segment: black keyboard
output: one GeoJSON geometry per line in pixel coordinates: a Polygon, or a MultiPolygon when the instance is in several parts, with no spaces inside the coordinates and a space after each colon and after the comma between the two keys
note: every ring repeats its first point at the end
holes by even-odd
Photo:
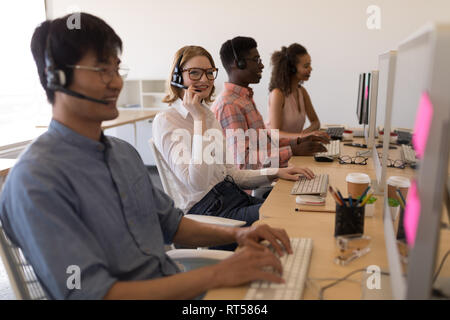
{"type": "Polygon", "coordinates": [[[327,134],[330,136],[331,140],[342,140],[343,135],[345,128],[343,127],[330,127],[328,128],[327,129],[327,134]]]}
{"type": "Polygon", "coordinates": [[[397,143],[399,144],[403,144],[410,145],[412,140],[412,134],[409,132],[397,130],[393,131],[398,134],[397,143]]]}

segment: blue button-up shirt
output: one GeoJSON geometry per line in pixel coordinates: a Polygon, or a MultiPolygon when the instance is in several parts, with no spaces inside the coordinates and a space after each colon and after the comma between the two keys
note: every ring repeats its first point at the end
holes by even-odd
{"type": "Polygon", "coordinates": [[[54,299],[102,299],[115,281],[141,280],[162,277],[180,272],[176,265],[164,252],[164,244],[172,241],[182,217],[182,211],[173,207],[173,201],[165,194],[153,186],[141,158],[134,148],[122,140],[102,135],[101,143],[82,136],[53,119],[48,131],[35,140],[21,156],[18,162],[10,172],[0,198],[0,217],[6,233],[21,248],[34,269],[47,294],[54,299]],[[81,272],[81,289],[73,288],[76,283],[74,268],[68,266],[77,266],[81,272]]]}

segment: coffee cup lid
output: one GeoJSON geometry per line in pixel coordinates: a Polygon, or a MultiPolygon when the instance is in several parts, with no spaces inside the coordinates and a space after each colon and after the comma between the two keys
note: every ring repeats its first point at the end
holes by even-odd
{"type": "Polygon", "coordinates": [[[349,173],[346,177],[346,181],[351,183],[355,183],[362,184],[369,183],[371,182],[370,178],[367,174],[361,173],[349,173]]]}
{"type": "Polygon", "coordinates": [[[410,186],[410,181],[408,178],[400,176],[392,176],[388,178],[387,183],[389,185],[399,188],[409,188],[410,186]]]}

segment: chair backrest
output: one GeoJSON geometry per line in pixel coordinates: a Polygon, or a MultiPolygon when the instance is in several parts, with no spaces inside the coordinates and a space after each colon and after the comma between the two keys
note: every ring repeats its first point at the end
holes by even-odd
{"type": "Polygon", "coordinates": [[[21,249],[12,243],[4,231],[0,222],[0,253],[12,287],[17,299],[22,300],[46,300],[47,296],[44,291],[31,265],[27,261],[23,254],[21,249]]]}
{"type": "Polygon", "coordinates": [[[150,147],[154,155],[155,160],[157,168],[164,190],[167,195],[173,199],[175,207],[180,207],[183,201],[181,197],[180,198],[181,193],[179,190],[178,185],[182,183],[173,173],[169,166],[155,145],[153,139],[150,139],[149,142],[150,147]]]}

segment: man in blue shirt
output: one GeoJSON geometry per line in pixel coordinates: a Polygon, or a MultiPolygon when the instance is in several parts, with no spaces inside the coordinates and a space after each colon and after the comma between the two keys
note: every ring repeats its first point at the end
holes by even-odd
{"type": "Polygon", "coordinates": [[[102,135],[101,121],[117,118],[116,101],[123,84],[118,54],[123,46],[120,38],[102,19],[81,12],[81,29],[71,29],[67,27],[68,16],[43,23],[37,27],[32,38],[31,47],[41,82],[53,107],[53,117],[48,131],[35,140],[21,156],[17,164],[10,172],[0,198],[0,217],[4,229],[13,242],[21,247],[50,298],[59,299],[182,299],[193,298],[212,288],[237,285],[258,279],[281,282],[279,275],[263,271],[261,267],[270,266],[281,272],[280,261],[259,243],[263,239],[269,240],[281,254],[282,249],[277,240],[291,253],[289,240],[284,230],[274,229],[264,225],[247,228],[229,228],[207,225],[184,218],[181,211],[175,208],[171,199],[152,185],[144,165],[135,149],[124,141],[102,135]],[[245,248],[218,264],[182,273],[164,251],[164,244],[173,242],[191,246],[210,246],[236,242],[245,248]],[[69,275],[67,271],[74,266],[79,268],[81,276],[80,288],[67,286],[69,275]]]}

